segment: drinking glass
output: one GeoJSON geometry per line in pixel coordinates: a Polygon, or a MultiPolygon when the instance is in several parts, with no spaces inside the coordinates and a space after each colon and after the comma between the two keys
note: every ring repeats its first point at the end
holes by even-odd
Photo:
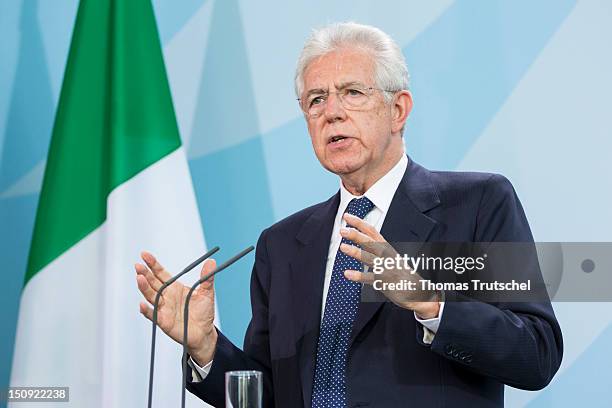
{"type": "Polygon", "coordinates": [[[262,378],[262,373],[259,371],[228,371],[225,375],[225,388],[226,408],[261,408],[263,387],[262,378]]]}

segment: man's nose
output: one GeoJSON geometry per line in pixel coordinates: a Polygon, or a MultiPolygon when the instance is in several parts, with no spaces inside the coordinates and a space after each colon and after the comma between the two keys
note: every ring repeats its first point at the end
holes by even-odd
{"type": "Polygon", "coordinates": [[[330,122],[334,122],[340,120],[344,120],[346,117],[346,112],[338,94],[334,92],[329,94],[326,101],[324,113],[327,121],[330,122]]]}

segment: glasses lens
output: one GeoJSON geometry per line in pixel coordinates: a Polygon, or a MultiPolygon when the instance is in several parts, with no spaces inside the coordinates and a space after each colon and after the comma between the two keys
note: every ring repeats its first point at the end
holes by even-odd
{"type": "Polygon", "coordinates": [[[362,109],[367,107],[372,92],[372,88],[365,88],[357,86],[352,86],[343,89],[337,92],[333,92],[321,94],[313,94],[301,100],[301,107],[303,111],[311,117],[316,117],[321,115],[324,110],[330,93],[333,93],[337,95],[342,106],[347,109],[351,110],[356,109],[362,109]]]}
{"type": "Polygon", "coordinates": [[[327,100],[327,96],[322,94],[314,94],[305,99],[305,105],[302,109],[306,112],[311,116],[316,116],[320,114],[324,109],[326,100],[327,100]]]}
{"type": "Polygon", "coordinates": [[[344,106],[349,109],[354,108],[361,108],[366,104],[369,99],[369,95],[368,90],[360,87],[350,87],[340,91],[341,99],[344,106]]]}

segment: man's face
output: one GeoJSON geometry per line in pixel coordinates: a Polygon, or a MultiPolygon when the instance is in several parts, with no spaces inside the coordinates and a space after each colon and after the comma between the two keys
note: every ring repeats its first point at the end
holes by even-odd
{"type": "Polygon", "coordinates": [[[364,87],[377,87],[374,81],[375,66],[372,57],[363,51],[352,49],[344,49],[324,55],[310,63],[304,74],[304,89],[301,97],[303,98],[314,90],[330,91],[322,115],[312,118],[305,115],[314,151],[321,164],[328,170],[340,176],[372,172],[384,166],[386,161],[398,159],[388,154],[390,150],[397,149],[398,140],[393,143],[392,133],[395,129],[392,124],[393,106],[385,103],[383,93],[377,90],[373,91],[365,109],[355,110],[346,110],[335,92],[344,88],[349,84],[360,84],[364,87]]]}

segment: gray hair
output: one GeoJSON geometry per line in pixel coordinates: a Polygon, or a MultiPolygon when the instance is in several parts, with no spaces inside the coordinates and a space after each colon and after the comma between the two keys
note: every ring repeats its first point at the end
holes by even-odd
{"type": "MultiPolygon", "coordinates": [[[[305,44],[298,60],[295,76],[295,91],[298,98],[300,97],[304,86],[304,72],[312,61],[331,52],[347,47],[358,47],[371,54],[375,64],[375,83],[378,88],[386,90],[407,90],[409,85],[409,76],[405,59],[397,43],[388,35],[376,27],[349,22],[331,24],[322,28],[313,30],[305,44]]],[[[383,93],[388,103],[392,98],[392,94],[383,93]]]]}

